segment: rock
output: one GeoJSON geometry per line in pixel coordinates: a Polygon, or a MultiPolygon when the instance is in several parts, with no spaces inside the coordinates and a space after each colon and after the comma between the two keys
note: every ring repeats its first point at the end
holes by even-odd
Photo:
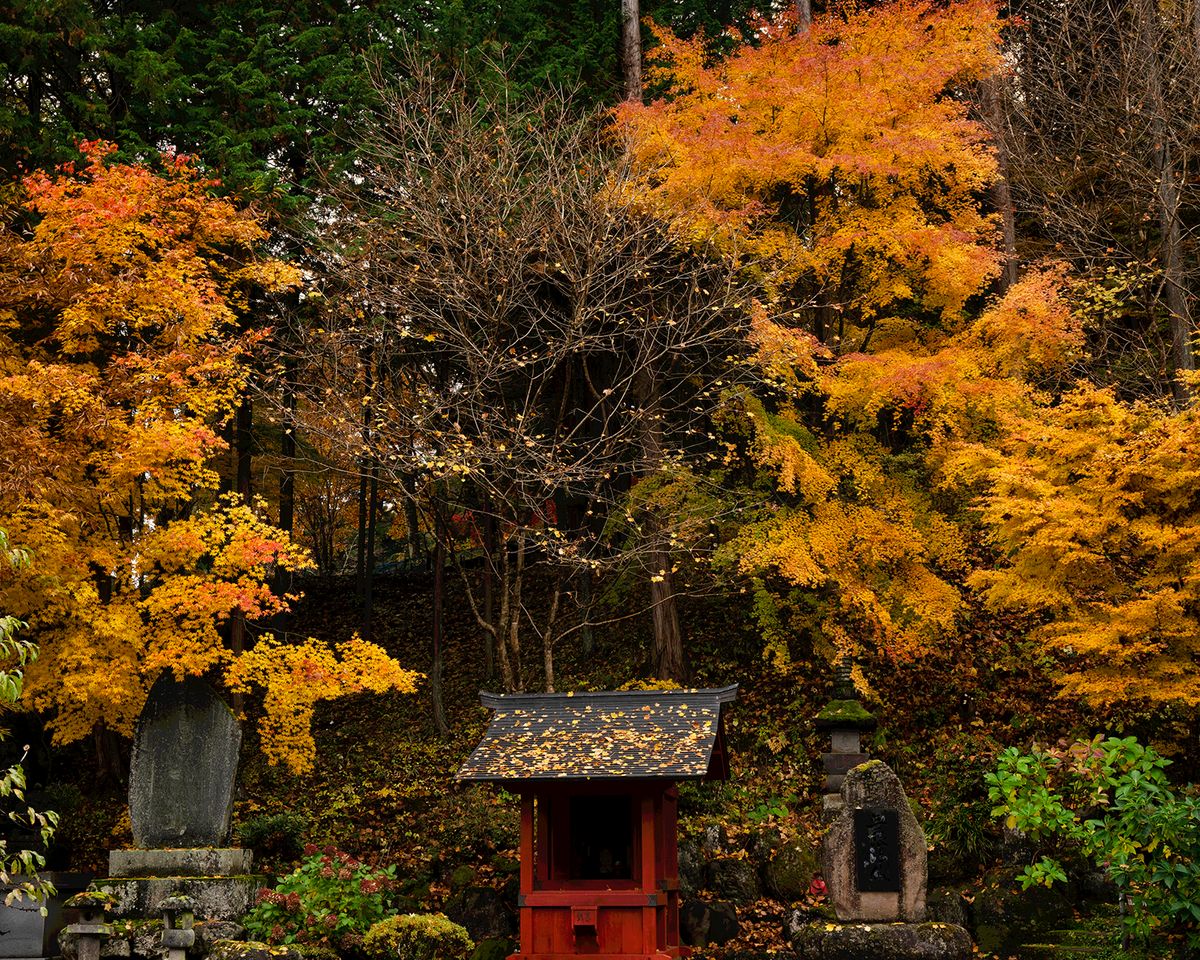
{"type": "Polygon", "coordinates": [[[515,917],[512,906],[502,894],[493,888],[484,886],[472,886],[465,888],[447,902],[444,911],[448,918],[466,929],[473,941],[478,942],[483,940],[511,937],[515,932],[515,917]]]}
{"type": "Polygon", "coordinates": [[[822,921],[803,925],[790,941],[799,960],[916,960],[967,960],[972,954],[972,939],[962,927],[933,922],[917,923],[859,923],[835,924],[822,921]]]}
{"type": "Polygon", "coordinates": [[[759,896],[759,886],[757,874],[753,864],[748,858],[719,858],[711,861],[708,866],[708,886],[715,893],[724,899],[739,904],[753,903],[759,896]]]}
{"type": "Polygon", "coordinates": [[[761,872],[769,864],[783,844],[782,835],[777,827],[769,827],[754,832],[749,839],[746,848],[756,868],[761,872]]]}
{"type": "Polygon", "coordinates": [[[139,928],[130,939],[131,955],[134,960],[163,960],[167,955],[167,951],[162,942],[162,921],[154,921],[153,925],[147,924],[139,928]]]}
{"type": "Polygon", "coordinates": [[[490,938],[477,942],[468,960],[504,960],[517,949],[514,941],[507,938],[490,938]]]}
{"type": "Polygon", "coordinates": [[[717,855],[727,849],[729,843],[727,831],[722,824],[716,824],[705,827],[701,835],[701,852],[710,857],[717,855]]]}
{"type": "Polygon", "coordinates": [[[849,770],[841,787],[842,808],[829,826],[823,840],[822,858],[829,897],[841,921],[919,921],[924,919],[927,878],[927,849],[925,837],[896,775],[881,761],[871,760],[849,770]],[[870,840],[866,831],[877,832],[882,839],[870,840]],[[859,847],[872,862],[860,862],[859,847]]]}
{"type": "Polygon", "coordinates": [[[449,883],[449,887],[452,894],[456,893],[474,883],[476,879],[476,871],[470,865],[460,865],[452,870],[448,879],[449,883]]]}
{"type": "Polygon", "coordinates": [[[926,918],[932,921],[967,927],[969,922],[968,905],[959,891],[951,889],[940,888],[928,891],[926,907],[926,918]]]}
{"type": "Polygon", "coordinates": [[[693,897],[703,888],[706,858],[703,857],[700,846],[697,842],[690,840],[681,841],[678,848],[678,872],[681,894],[684,898],[693,897]]]}
{"type": "Polygon", "coordinates": [[[238,923],[231,920],[204,920],[196,923],[193,928],[196,934],[194,952],[201,955],[205,955],[209,953],[216,941],[221,940],[240,941],[246,938],[246,929],[238,923]]]}
{"type": "Polygon", "coordinates": [[[764,870],[767,889],[773,896],[786,903],[794,903],[807,896],[814,874],[819,870],[816,850],[803,839],[793,841],[779,849],[764,870]]]}
{"type": "Polygon", "coordinates": [[[1006,866],[990,873],[981,888],[976,892],[971,911],[972,927],[976,942],[982,951],[996,953],[1008,953],[1028,940],[1032,932],[1049,929],[1072,914],[1073,888],[1065,884],[1022,891],[1017,878],[1024,868],[1006,866]]]}
{"type": "Polygon", "coordinates": [[[155,916],[159,903],[168,896],[182,894],[191,897],[195,903],[196,919],[232,920],[242,917],[252,908],[257,890],[262,885],[263,877],[250,875],[231,877],[172,877],[112,878],[96,882],[97,887],[112,897],[109,915],[114,918],[136,919],[155,916]]]}
{"type": "Polygon", "coordinates": [[[139,720],[131,758],[129,797],[131,823],[135,845],[141,848],[172,847],[224,847],[229,839],[233,797],[242,730],[230,709],[208,684],[194,677],[179,682],[166,670],[153,685],[139,720]]]}
{"type": "Polygon", "coordinates": [[[680,913],[680,923],[681,939],[684,944],[695,947],[724,944],[735,938],[740,930],[735,907],[731,904],[723,902],[707,902],[696,900],[690,900],[683,903],[680,913]]]}
{"type": "Polygon", "coordinates": [[[831,907],[826,904],[816,906],[803,906],[794,908],[785,912],[783,923],[784,938],[788,943],[806,926],[819,921],[827,923],[836,922],[836,918],[831,907]]]}
{"type": "Polygon", "coordinates": [[[254,941],[219,940],[215,942],[207,960],[303,960],[303,954],[297,947],[291,946],[272,947],[265,943],[254,941]]]}

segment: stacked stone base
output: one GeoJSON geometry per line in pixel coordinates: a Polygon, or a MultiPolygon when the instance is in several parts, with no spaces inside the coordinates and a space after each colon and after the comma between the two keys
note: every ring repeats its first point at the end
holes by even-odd
{"type": "Polygon", "coordinates": [[[800,926],[793,932],[792,945],[799,960],[968,960],[972,953],[972,939],[962,926],[937,922],[905,923],[882,923],[813,921],[800,926]]]}
{"type": "Polygon", "coordinates": [[[158,904],[169,896],[180,894],[193,898],[197,920],[232,921],[241,918],[253,907],[257,890],[262,886],[263,877],[250,873],[252,860],[250,851],[237,848],[199,848],[114,850],[110,853],[109,878],[94,885],[114,899],[108,915],[114,919],[141,920],[159,919],[158,904]]]}

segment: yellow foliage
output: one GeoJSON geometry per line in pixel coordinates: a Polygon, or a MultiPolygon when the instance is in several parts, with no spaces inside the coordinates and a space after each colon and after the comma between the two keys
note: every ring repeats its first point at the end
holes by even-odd
{"type": "Polygon", "coordinates": [[[844,303],[866,318],[882,314],[898,302],[917,302],[948,317],[958,316],[964,304],[996,270],[991,220],[981,213],[975,196],[996,176],[995,161],[982,128],[968,117],[966,103],[948,93],[956,86],[988,75],[1000,67],[996,10],[988,0],[964,0],[947,6],[903,1],[819,18],[808,32],[796,32],[788,20],[762,26],[755,38],[715,65],[705,56],[704,39],[683,40],[658,27],[649,78],[671,92],[648,105],[627,101],[616,114],[642,174],[635,197],[671,220],[688,241],[714,237],[736,257],[757,263],[780,289],[805,277],[824,289],[840,291],[844,303]]]}
{"type": "Polygon", "coordinates": [[[271,764],[283,763],[298,774],[311,770],[316,754],[310,725],[317,702],[359,692],[382,692],[414,693],[421,674],[404,669],[378,646],[364,641],[357,635],[334,649],[312,638],[299,645],[281,643],[268,634],[254,648],[232,660],[226,672],[227,682],[234,691],[249,692],[254,685],[263,688],[265,713],[259,725],[262,748],[271,764]]]}
{"type": "Polygon", "coordinates": [[[1036,634],[1065,666],[1064,691],[1102,704],[1134,699],[1200,705],[1196,666],[1200,645],[1200,454],[1194,441],[1200,419],[1194,411],[1175,412],[1151,405],[1122,403],[1111,392],[1081,385],[1054,404],[1011,419],[992,462],[982,466],[976,475],[984,482],[983,519],[1003,560],[994,568],[976,572],[970,580],[992,608],[1038,611],[1048,619],[1036,634]]]}
{"type": "Polygon", "coordinates": [[[298,282],[296,269],[258,255],[266,232],[254,216],[211,194],[209,184],[185,158],[166,158],[161,173],[140,165],[111,164],[112,145],[89,142],[81,168],[27,177],[20,214],[7,222],[33,222],[30,233],[0,232],[0,451],[8,467],[0,478],[0,508],[14,537],[36,556],[35,568],[14,572],[5,585],[6,610],[28,621],[42,653],[28,675],[29,703],[48,714],[57,741],[79,740],[99,723],[129,733],[152,681],[163,668],[196,676],[222,664],[227,657],[217,628],[237,610],[254,618],[280,611],[289,598],[271,596],[268,585],[276,568],[297,569],[308,563],[302,552],[236,497],[213,502],[217,481],[212,458],[225,447],[219,433],[245,383],[246,357],[257,338],[234,331],[250,290],[281,290],[298,282]]]}

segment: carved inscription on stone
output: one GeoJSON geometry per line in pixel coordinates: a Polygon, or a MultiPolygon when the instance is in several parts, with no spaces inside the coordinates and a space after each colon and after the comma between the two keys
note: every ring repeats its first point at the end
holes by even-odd
{"type": "Polygon", "coordinates": [[[856,880],[858,889],[863,892],[900,892],[900,852],[898,815],[895,809],[869,808],[854,810],[854,825],[856,880]]]}

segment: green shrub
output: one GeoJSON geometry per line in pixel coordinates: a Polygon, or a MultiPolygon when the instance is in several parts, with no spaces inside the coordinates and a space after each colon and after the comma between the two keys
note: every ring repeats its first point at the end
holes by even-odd
{"type": "Polygon", "coordinates": [[[274,944],[346,945],[352,942],[388,913],[387,898],[395,883],[395,868],[372,868],[330,845],[320,850],[311,845],[305,849],[306,857],[298,868],[278,882],[274,890],[263,888],[259,890],[256,905],[243,922],[252,937],[274,944]]]}
{"type": "Polygon", "coordinates": [[[260,859],[264,857],[292,860],[301,854],[304,835],[309,825],[307,818],[291,811],[272,814],[263,814],[248,819],[238,827],[238,835],[243,845],[254,850],[260,859]]]}
{"type": "Polygon", "coordinates": [[[1021,879],[1024,887],[1063,882],[1068,878],[1060,857],[1077,853],[1107,872],[1130,907],[1125,919],[1127,932],[1144,943],[1157,933],[1183,938],[1192,951],[1200,946],[1200,798],[1194,785],[1178,790],[1170,784],[1163,770],[1171,762],[1131,738],[1098,738],[1055,749],[1035,748],[1026,755],[1012,747],[1001,754],[996,772],[987,778],[994,816],[1005,817],[1009,827],[1023,831],[1034,841],[1050,847],[1050,854],[1025,869],[1021,879]]]}
{"type": "Polygon", "coordinates": [[[372,926],[364,938],[363,949],[372,960],[465,960],[475,948],[466,930],[441,914],[408,914],[388,918],[372,926]]]}

